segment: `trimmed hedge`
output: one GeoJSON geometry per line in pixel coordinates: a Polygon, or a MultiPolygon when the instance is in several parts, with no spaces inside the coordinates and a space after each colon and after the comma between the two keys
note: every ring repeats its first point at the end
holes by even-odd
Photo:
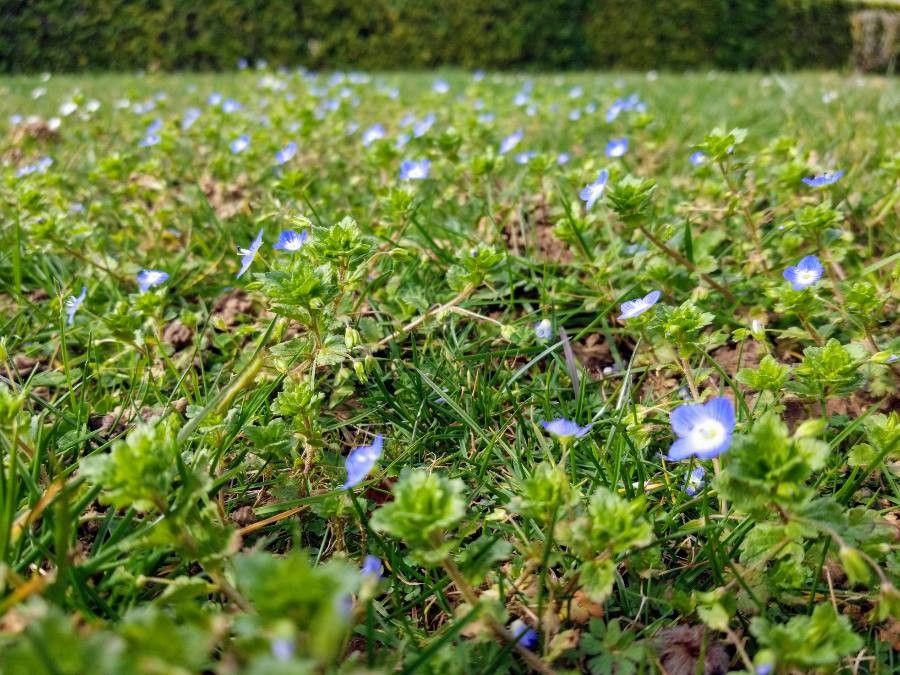
{"type": "Polygon", "coordinates": [[[232,69],[240,58],[264,58],[273,64],[306,65],[313,68],[406,69],[450,65],[491,68],[726,68],[730,69],[842,67],[848,64],[852,48],[850,16],[854,5],[848,0],[371,0],[63,0],[0,0],[0,72],[137,69],[232,69]]]}

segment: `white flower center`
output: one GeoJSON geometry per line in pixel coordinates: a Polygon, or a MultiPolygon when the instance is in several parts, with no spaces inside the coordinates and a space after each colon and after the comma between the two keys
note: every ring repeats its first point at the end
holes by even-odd
{"type": "Polygon", "coordinates": [[[726,431],[721,422],[713,419],[705,419],[692,428],[690,433],[691,443],[695,450],[703,451],[712,449],[720,445],[725,439],[726,435],[726,431]]]}
{"type": "Polygon", "coordinates": [[[797,281],[804,285],[809,285],[817,281],[818,277],[818,272],[815,270],[806,269],[802,270],[798,270],[797,275],[797,281]]]}

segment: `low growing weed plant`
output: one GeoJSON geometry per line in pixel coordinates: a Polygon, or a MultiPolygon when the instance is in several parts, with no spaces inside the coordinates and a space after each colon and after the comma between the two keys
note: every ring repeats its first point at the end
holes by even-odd
{"type": "Polygon", "coordinates": [[[897,672],[900,617],[898,242],[897,90],[895,81],[823,75],[561,76],[321,74],[260,69],[233,75],[50,77],[0,80],[5,127],[0,149],[0,673],[478,673],[483,672],[702,673],[897,672]]]}

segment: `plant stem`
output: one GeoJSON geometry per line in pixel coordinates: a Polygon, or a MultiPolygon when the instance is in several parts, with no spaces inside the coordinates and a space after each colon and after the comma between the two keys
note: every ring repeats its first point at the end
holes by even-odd
{"type": "Polygon", "coordinates": [[[695,402],[700,402],[700,394],[698,389],[690,366],[688,362],[685,358],[679,356],[678,359],[681,367],[685,375],[691,395],[695,402]]]}
{"type": "Polygon", "coordinates": [[[738,200],[744,219],[750,230],[754,245],[756,255],[764,271],[766,270],[765,259],[761,249],[759,231],[751,213],[745,201],[739,197],[740,194],[724,163],[720,161],[718,166],[732,195],[738,200]]]}
{"type": "Polygon", "coordinates": [[[692,263],[684,256],[676,250],[672,249],[652,234],[649,231],[643,224],[637,224],[640,231],[658,248],[664,253],[693,273],[696,274],[714,288],[731,302],[736,302],[735,296],[726,288],[717,282],[707,274],[697,270],[696,266],[692,263]]]}
{"type": "Polygon", "coordinates": [[[802,314],[798,314],[798,319],[819,347],[820,346],[824,345],[824,340],[821,335],[812,325],[802,314]]]}
{"type": "Polygon", "coordinates": [[[433,308],[395,332],[381,340],[375,345],[376,349],[382,349],[394,340],[413,330],[431,317],[446,311],[452,308],[467,299],[475,289],[471,286],[467,286],[456,296],[448,302],[433,308]]]}

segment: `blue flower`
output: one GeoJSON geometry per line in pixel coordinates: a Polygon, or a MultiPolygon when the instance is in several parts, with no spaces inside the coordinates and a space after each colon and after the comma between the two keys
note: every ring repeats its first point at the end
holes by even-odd
{"type": "Polygon", "coordinates": [[[619,98],[608,108],[605,115],[605,119],[607,123],[613,122],[621,113],[626,111],[645,112],[646,106],[640,99],[637,94],[632,94],[625,98],[619,98]]]}
{"type": "Polygon", "coordinates": [[[244,134],[230,142],[229,147],[233,154],[239,154],[245,151],[249,147],[250,143],[250,139],[248,135],[244,134]]]}
{"type": "Polygon", "coordinates": [[[395,148],[399,150],[403,149],[407,145],[411,138],[410,134],[406,133],[400,133],[396,139],[395,144],[395,148]]]}
{"type": "Polygon", "coordinates": [[[520,129],[503,139],[499,148],[499,154],[505,154],[517,146],[523,137],[523,131],[520,129]]]}
{"type": "Polygon", "coordinates": [[[292,253],[300,250],[309,237],[308,233],[305,229],[299,233],[291,229],[280,232],[279,240],[273,245],[273,249],[286,251],[292,253]]]}
{"type": "Polygon", "coordinates": [[[537,155],[537,151],[527,151],[516,154],[514,161],[520,165],[526,165],[537,155]]]}
{"type": "Polygon", "coordinates": [[[249,248],[238,247],[238,253],[241,257],[241,268],[237,275],[237,278],[241,277],[250,267],[258,251],[262,244],[263,230],[261,229],[256,237],[251,244],[249,248]]]}
{"type": "Polygon", "coordinates": [[[413,136],[417,138],[426,134],[430,129],[436,120],[436,116],[432,113],[428,113],[422,120],[414,123],[413,128],[413,136]]]}
{"type": "Polygon", "coordinates": [[[488,112],[484,112],[478,116],[479,123],[487,125],[492,123],[495,119],[494,113],[488,112]]]}
{"type": "Polygon", "coordinates": [[[620,307],[621,313],[617,320],[624,321],[636,317],[642,314],[652,307],[659,299],[661,295],[660,291],[656,290],[649,293],[644,297],[624,302],[620,307]]]}
{"type": "Polygon", "coordinates": [[[602,197],[609,178],[609,173],[607,169],[602,169],[599,173],[597,179],[592,183],[586,186],[580,191],[579,196],[585,203],[585,209],[590,210],[598,200],[602,197]]]}
{"type": "Polygon", "coordinates": [[[796,266],[791,266],[784,270],[783,274],[784,278],[790,282],[794,290],[803,290],[817,283],[823,275],[824,269],[819,260],[815,255],[805,256],[796,266]]]}
{"type": "Polygon", "coordinates": [[[139,145],[140,147],[145,148],[152,147],[159,144],[161,141],[161,137],[156,134],[147,134],[140,140],[139,145]]]}
{"type": "Polygon", "coordinates": [[[439,79],[434,82],[432,87],[433,91],[439,94],[444,94],[448,92],[450,88],[449,84],[443,79],[439,79]]]}
{"type": "Polygon", "coordinates": [[[510,624],[509,631],[516,640],[518,644],[527,649],[532,650],[538,645],[538,636],[537,632],[520,619],[516,619],[510,624]]]}
{"type": "Polygon", "coordinates": [[[280,662],[287,662],[292,659],[295,651],[295,646],[294,641],[287,638],[276,638],[271,641],[271,652],[274,659],[280,662]]]}
{"type": "Polygon", "coordinates": [[[383,451],[383,435],[377,435],[371,445],[357,447],[350,452],[345,461],[345,465],[347,473],[347,478],[341,489],[349,490],[363,481],[381,456],[383,451]]]}
{"type": "Polygon", "coordinates": [[[367,129],[363,134],[362,139],[363,145],[368,148],[372,143],[385,137],[386,133],[385,128],[380,124],[375,124],[367,129]]]}
{"type": "Polygon", "coordinates": [[[245,70],[248,66],[249,65],[247,59],[243,58],[240,58],[237,63],[237,66],[239,70],[245,70]]]}
{"type": "Polygon", "coordinates": [[[583,94],[583,87],[579,86],[573,86],[569,91],[569,98],[573,99],[580,98],[583,94]]]}
{"type": "Polygon", "coordinates": [[[558,155],[556,160],[558,165],[562,166],[566,164],[570,161],[571,157],[569,153],[563,152],[558,155]]]}
{"type": "Polygon", "coordinates": [[[698,466],[691,471],[686,481],[684,490],[687,495],[693,497],[701,490],[705,483],[705,477],[706,471],[704,467],[698,466]]]}
{"type": "Polygon", "coordinates": [[[668,458],[675,461],[694,456],[704,459],[717,457],[728,449],[732,442],[732,435],[735,424],[735,415],[732,401],[725,397],[716,397],[704,404],[684,404],[672,411],[670,418],[672,428],[677,438],[669,449],[668,458]]]}
{"type": "Polygon", "coordinates": [[[77,296],[71,296],[67,298],[64,304],[67,317],[67,325],[71,326],[73,323],[75,314],[82,305],[86,297],[86,287],[83,286],[79,295],[77,296]]]}
{"type": "Polygon", "coordinates": [[[552,335],[552,324],[548,319],[544,319],[534,325],[534,332],[537,339],[543,341],[549,340],[552,335]]]}
{"type": "Polygon", "coordinates": [[[186,110],[181,122],[181,129],[184,131],[189,130],[201,115],[200,108],[192,107],[186,110]]]}
{"type": "Polygon", "coordinates": [[[143,269],[136,276],[140,292],[145,293],[151,288],[161,284],[168,280],[170,275],[163,271],[157,270],[143,269]]]}
{"type": "Polygon", "coordinates": [[[571,121],[578,121],[581,117],[582,114],[580,109],[574,109],[569,112],[568,119],[571,121]]]}
{"type": "Polygon", "coordinates": [[[835,183],[844,175],[844,171],[836,171],[832,172],[825,172],[825,173],[809,177],[802,178],[802,182],[811,187],[821,187],[830,185],[835,183]]]}
{"type": "Polygon", "coordinates": [[[628,149],[628,139],[623,137],[624,138],[613,139],[608,142],[605,149],[606,156],[610,158],[619,158],[625,155],[628,149]]]}
{"type": "Polygon", "coordinates": [[[423,180],[429,178],[430,168],[430,161],[426,159],[421,160],[405,160],[401,163],[400,170],[400,180],[423,180]]]}
{"type": "Polygon", "coordinates": [[[298,144],[292,140],[283,148],[276,153],[275,158],[277,165],[283,165],[295,157],[298,150],[298,144]]]}
{"type": "Polygon", "coordinates": [[[376,580],[380,580],[382,577],[384,569],[383,565],[380,559],[373,555],[366,555],[361,568],[361,575],[365,578],[376,580]]]}
{"type": "Polygon", "coordinates": [[[239,111],[242,107],[240,103],[232,98],[228,98],[223,101],[221,105],[222,111],[228,114],[234,113],[239,111]]]}
{"type": "Polygon", "coordinates": [[[586,435],[591,429],[594,424],[589,424],[583,427],[572,421],[562,418],[558,418],[548,422],[541,422],[541,426],[549,433],[555,437],[563,441],[569,441],[575,438],[580,438],[586,435]]]}
{"type": "Polygon", "coordinates": [[[18,179],[32,174],[40,174],[45,173],[53,163],[52,158],[45,156],[34,163],[20,167],[15,174],[18,179]]]}
{"type": "Polygon", "coordinates": [[[692,166],[697,167],[702,165],[706,163],[707,158],[706,154],[702,151],[699,150],[694,152],[689,156],[689,160],[692,166]]]}
{"type": "Polygon", "coordinates": [[[478,69],[480,70],[476,70],[473,74],[473,79],[475,82],[479,82],[483,80],[486,74],[484,70],[478,69]]]}
{"type": "Polygon", "coordinates": [[[605,114],[605,122],[610,123],[617,119],[623,109],[621,100],[617,100],[608,108],[605,114]]]}

